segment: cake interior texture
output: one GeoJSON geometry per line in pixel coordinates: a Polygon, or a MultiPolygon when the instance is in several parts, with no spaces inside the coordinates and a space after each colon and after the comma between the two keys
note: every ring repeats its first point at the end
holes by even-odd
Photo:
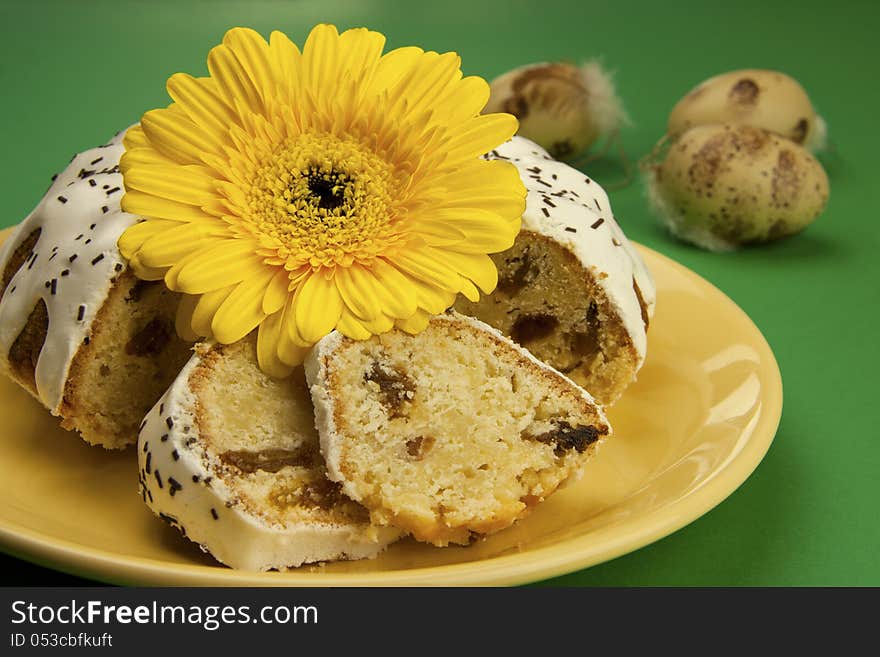
{"type": "Polygon", "coordinates": [[[536,356],[584,387],[603,404],[613,403],[634,378],[639,362],[631,340],[591,272],[587,271],[570,252],[557,242],[536,232],[522,230],[511,249],[491,256],[498,269],[499,277],[497,290],[474,303],[460,297],[455,306],[459,312],[476,317],[499,330],[536,356]]]}
{"type": "Polygon", "coordinates": [[[418,539],[439,545],[462,544],[509,526],[581,468],[608,427],[578,388],[531,360],[513,346],[487,330],[475,328],[472,322],[432,320],[427,330],[414,336],[395,331],[360,342],[345,340],[342,347],[327,355],[328,389],[335,391],[335,444],[324,452],[338,451],[338,467],[348,492],[370,509],[374,522],[394,525],[409,531],[418,539]]]}
{"type": "Polygon", "coordinates": [[[284,379],[272,378],[261,371],[257,363],[255,339],[253,335],[233,344],[216,347],[207,352],[190,377],[190,385],[195,395],[198,434],[216,476],[222,478],[243,510],[270,525],[287,526],[298,523],[333,525],[363,525],[362,530],[370,532],[369,515],[365,509],[342,494],[338,483],[328,481],[315,427],[313,408],[302,367],[284,379]]]}
{"type": "MultiPolygon", "coordinates": [[[[80,345],[71,364],[60,410],[63,428],[78,431],[87,442],[110,448],[122,448],[136,442],[140,423],[147,412],[170,384],[191,355],[190,345],[176,336],[174,321],[179,298],[161,283],[140,281],[129,272],[123,271],[117,275],[95,320],[87,343],[80,345]]],[[[46,338],[50,319],[45,303],[38,300],[23,329],[12,344],[8,356],[12,373],[19,383],[36,395],[35,368],[46,338]]],[[[17,270],[28,260],[40,234],[38,228],[26,238],[11,256],[3,273],[3,293],[17,270]]]]}

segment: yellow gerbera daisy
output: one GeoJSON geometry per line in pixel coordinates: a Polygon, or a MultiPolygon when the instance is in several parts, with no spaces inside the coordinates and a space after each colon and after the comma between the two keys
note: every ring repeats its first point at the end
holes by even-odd
{"type": "Polygon", "coordinates": [[[397,326],[412,333],[423,329],[429,317],[449,308],[458,292],[473,300],[495,288],[498,273],[487,254],[509,249],[519,229],[526,191],[513,165],[479,158],[516,132],[516,118],[506,114],[479,115],[490,95],[487,83],[479,77],[462,77],[459,56],[406,47],[383,54],[385,36],[362,28],[339,33],[330,24],[314,27],[301,52],[283,33],[273,32],[268,43],[252,29],[232,28],[208,56],[209,78],[177,73],[166,84],[174,103],[148,113],[127,133],[121,167],[125,183],[124,210],[147,218],[122,234],[118,246],[138,276],[152,280],[164,279],[169,288],[185,294],[178,316],[178,330],[187,335],[211,337],[222,343],[236,342],[258,326],[258,356],[262,369],[281,377],[301,362],[307,348],[335,328],[351,338],[364,339],[397,326]]]}

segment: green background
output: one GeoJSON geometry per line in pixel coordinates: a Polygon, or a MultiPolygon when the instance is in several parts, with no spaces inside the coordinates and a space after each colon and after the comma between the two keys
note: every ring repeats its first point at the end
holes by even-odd
{"type": "MultiPolygon", "coordinates": [[[[19,222],[43,194],[52,174],[64,166],[73,153],[105,141],[112,133],[138,120],[142,111],[167,104],[163,82],[176,70],[204,74],[206,53],[230,26],[249,25],[264,33],[280,28],[300,43],[315,22],[334,22],[341,28],[365,25],[386,33],[389,47],[415,44],[438,51],[457,50],[462,56],[465,73],[492,77],[518,65],[537,61],[600,58],[616,75],[617,88],[633,120],[621,137],[628,154],[636,160],[662,135],[669,109],[686,91],[705,78],[727,70],[750,67],[779,69],[799,79],[828,123],[833,149],[821,158],[832,182],[828,210],[805,233],[780,243],[720,256],[673,241],[651,215],[640,183],[612,193],[615,214],[630,237],[681,262],[721,288],[753,318],[777,355],[785,386],[784,412],[777,436],[763,463],[742,487],[706,516],[663,540],[614,561],[549,581],[556,585],[880,585],[878,405],[878,245],[878,82],[880,3],[750,0],[727,2],[584,1],[580,2],[447,0],[427,3],[372,0],[110,2],[1,1],[0,6],[0,137],[4,151],[0,163],[2,227],[19,222]]],[[[6,558],[0,560],[0,581],[23,584],[76,583],[74,579],[6,558]]],[[[620,180],[621,170],[611,161],[592,164],[588,172],[606,185],[620,180]]]]}

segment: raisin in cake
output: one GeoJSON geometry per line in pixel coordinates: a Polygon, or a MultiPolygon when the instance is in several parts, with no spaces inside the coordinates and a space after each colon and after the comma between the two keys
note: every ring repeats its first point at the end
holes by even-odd
{"type": "Polygon", "coordinates": [[[159,516],[220,561],[234,568],[253,570],[280,569],[318,561],[373,557],[401,533],[395,529],[372,527],[366,509],[342,495],[339,485],[327,480],[314,425],[314,416],[302,367],[285,379],[274,379],[259,370],[254,335],[227,346],[201,344],[163,398],[151,411],[142,425],[138,448],[141,493],[148,506],[159,516]]]}
{"type": "Polygon", "coordinates": [[[490,324],[587,389],[603,404],[614,403],[633,380],[645,360],[649,319],[653,313],[655,297],[654,283],[643,261],[615,221],[607,195],[598,184],[574,168],[554,160],[536,144],[521,137],[515,137],[487,155],[491,159],[505,159],[515,164],[528,190],[527,207],[522,219],[522,229],[512,249],[491,256],[499,269],[499,281],[496,291],[474,303],[460,298],[454,308],[490,324]]]}
{"type": "Polygon", "coordinates": [[[3,245],[0,260],[2,276],[2,299],[0,303],[0,368],[38,399],[53,414],[61,417],[63,427],[78,431],[86,441],[110,448],[124,447],[136,441],[138,424],[189,357],[189,344],[177,338],[173,322],[178,298],[161,283],[140,282],[128,269],[116,246],[120,234],[139,219],[120,210],[123,182],[117,166],[123,150],[121,133],[107,144],[76,155],[66,169],[56,177],[43,199],[3,245]]]}
{"type": "Polygon", "coordinates": [[[412,533],[415,538],[441,546],[451,543],[466,544],[475,538],[508,527],[570,478],[579,476],[600,440],[611,431],[602,411],[585,391],[483,322],[453,312],[432,318],[424,331],[414,336],[397,330],[362,341],[354,341],[334,332],[320,341],[307,358],[305,366],[329,478],[342,484],[342,491],[368,508],[375,524],[396,526],[412,533]]]}

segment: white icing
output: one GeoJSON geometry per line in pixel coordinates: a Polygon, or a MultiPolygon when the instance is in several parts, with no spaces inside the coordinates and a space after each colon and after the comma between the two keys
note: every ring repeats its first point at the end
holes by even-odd
{"type": "Polygon", "coordinates": [[[236,493],[216,472],[221,467],[218,455],[209,452],[199,437],[199,427],[195,412],[197,400],[190,386],[190,377],[210,345],[203,344],[182,370],[167,392],[146,417],[140,431],[138,449],[140,491],[146,504],[158,515],[221,562],[238,569],[260,571],[334,559],[357,559],[374,557],[401,534],[398,530],[390,528],[365,529],[363,524],[347,525],[316,521],[273,525],[258,517],[239,504],[236,493]]]}
{"type": "Polygon", "coordinates": [[[19,244],[38,228],[42,230],[31,257],[12,278],[0,304],[0,363],[8,372],[9,366],[6,356],[37,303],[42,298],[47,307],[49,323],[45,342],[36,365],[35,375],[38,399],[54,414],[58,415],[70,366],[79,348],[89,336],[92,322],[106,298],[114,278],[127,267],[116,246],[119,235],[139,218],[121,211],[119,203],[123,193],[122,175],[117,170],[123,149],[122,140],[123,133],[119,133],[107,144],[76,155],[64,171],[58,175],[41,201],[6,242],[0,255],[0,272],[4,269],[8,260],[19,244]]]}
{"type": "Polygon", "coordinates": [[[528,191],[526,210],[522,219],[522,229],[547,235],[567,248],[589,269],[620,317],[623,326],[630,336],[639,358],[639,367],[644,361],[647,348],[647,336],[638,298],[633,288],[633,279],[637,283],[647,308],[649,317],[653,317],[656,295],[654,282],[641,257],[626,237],[614,217],[608,197],[600,185],[569,165],[556,161],[542,148],[530,140],[516,136],[488,154],[486,158],[508,160],[516,166],[528,191]]]}

